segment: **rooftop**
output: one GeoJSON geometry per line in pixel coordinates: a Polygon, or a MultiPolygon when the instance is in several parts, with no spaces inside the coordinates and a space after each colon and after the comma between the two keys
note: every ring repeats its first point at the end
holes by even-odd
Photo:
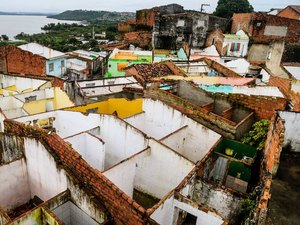
{"type": "Polygon", "coordinates": [[[34,54],[39,55],[47,59],[51,59],[63,57],[66,55],[63,53],[52,49],[41,45],[36,43],[31,43],[17,46],[23,50],[28,51],[34,54]]]}

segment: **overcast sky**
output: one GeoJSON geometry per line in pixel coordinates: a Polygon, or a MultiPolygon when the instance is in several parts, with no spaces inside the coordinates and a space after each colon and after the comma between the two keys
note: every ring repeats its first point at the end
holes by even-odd
{"type": "MultiPolygon", "coordinates": [[[[205,0],[200,1],[196,0],[153,0],[149,1],[141,0],[0,0],[0,11],[17,12],[61,12],[70,9],[80,9],[97,10],[120,11],[130,11],[134,12],[138,9],[146,8],[150,8],[156,6],[173,3],[177,3],[183,5],[187,9],[199,10],[201,4],[206,3],[211,5],[205,7],[206,12],[213,12],[217,4],[217,0],[205,0]]],[[[300,5],[300,0],[250,0],[250,2],[253,6],[256,11],[266,11],[272,8],[283,8],[288,5],[300,5]]]]}

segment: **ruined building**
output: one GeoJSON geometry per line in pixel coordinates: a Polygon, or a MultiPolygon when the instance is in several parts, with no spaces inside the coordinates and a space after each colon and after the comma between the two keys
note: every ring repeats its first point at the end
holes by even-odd
{"type": "Polygon", "coordinates": [[[152,33],[152,43],[152,47],[162,49],[173,49],[171,50],[179,49],[184,43],[188,43],[191,47],[202,47],[205,43],[206,36],[217,27],[225,28],[228,20],[204,13],[193,11],[184,10],[183,6],[176,4],[172,4],[163,6],[140,10],[136,14],[136,20],[134,21],[120,22],[118,28],[119,32],[125,33],[125,41],[135,44],[140,42],[137,40],[141,35],[142,32],[145,37],[145,32],[152,33]]]}

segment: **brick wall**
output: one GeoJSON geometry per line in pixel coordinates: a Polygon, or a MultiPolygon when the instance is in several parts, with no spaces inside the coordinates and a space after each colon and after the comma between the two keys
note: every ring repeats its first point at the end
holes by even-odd
{"type": "Polygon", "coordinates": [[[232,18],[231,33],[235,33],[239,30],[241,29],[245,31],[245,32],[250,34],[252,33],[250,29],[250,23],[252,15],[251,13],[234,13],[232,18]]]}
{"type": "Polygon", "coordinates": [[[237,77],[241,78],[241,76],[237,73],[217,62],[213,60],[206,58],[204,58],[205,63],[210,67],[216,70],[217,72],[226,77],[237,77]]]}
{"type": "Polygon", "coordinates": [[[251,40],[257,43],[267,43],[277,41],[284,41],[288,43],[300,44],[300,20],[290,19],[272,15],[269,15],[265,13],[251,13],[253,14],[245,13],[240,13],[238,14],[234,14],[232,18],[232,25],[231,30],[234,34],[238,29],[238,28],[242,29],[249,34],[251,40]],[[287,31],[286,36],[265,35],[265,30],[267,26],[287,27],[287,31]]]}
{"type": "Polygon", "coordinates": [[[285,109],[287,104],[287,100],[283,98],[274,97],[260,96],[252,96],[237,94],[229,94],[228,97],[231,101],[236,102],[244,106],[253,110],[254,110],[256,116],[260,119],[271,119],[274,114],[276,110],[283,110],[285,109]]]}
{"type": "Polygon", "coordinates": [[[156,8],[152,8],[154,9],[148,9],[140,10],[136,12],[136,22],[139,26],[140,25],[146,26],[153,27],[155,20],[155,18],[158,12],[158,9],[156,8]]]}
{"type": "Polygon", "coordinates": [[[219,28],[217,28],[217,29],[209,34],[206,40],[205,47],[208,47],[214,44],[215,45],[218,52],[222,55],[223,52],[222,49],[223,44],[224,36],[221,29],[219,28]]]}
{"type": "Polygon", "coordinates": [[[9,74],[31,75],[42,76],[46,76],[46,67],[45,58],[41,57],[42,56],[35,55],[27,51],[24,51],[20,49],[15,46],[6,46],[0,48],[0,61],[5,62],[6,70],[0,72],[5,72],[9,74]]]}
{"type": "Polygon", "coordinates": [[[237,130],[236,123],[226,118],[213,113],[208,110],[212,108],[212,104],[206,105],[204,107],[200,107],[184,99],[170,93],[157,89],[150,89],[144,92],[144,97],[148,97],[154,99],[158,99],[169,105],[175,109],[185,114],[198,122],[228,138],[235,139],[237,130]]]}
{"type": "Polygon", "coordinates": [[[300,111],[300,93],[295,92],[291,90],[291,84],[292,80],[290,79],[281,78],[273,76],[270,76],[269,82],[268,85],[273,86],[275,86],[279,88],[293,104],[293,106],[292,110],[295,111],[300,111]]]}
{"type": "Polygon", "coordinates": [[[130,20],[126,21],[122,21],[118,23],[118,32],[123,33],[131,32],[134,31],[136,22],[134,21],[136,20],[130,20]]]}
{"type": "Polygon", "coordinates": [[[59,165],[61,165],[66,171],[72,180],[79,184],[86,193],[97,202],[106,208],[109,216],[113,219],[114,224],[121,225],[127,224],[132,225],[138,225],[155,224],[155,222],[151,221],[146,213],[145,209],[138,204],[117,187],[100,172],[92,168],[86,161],[82,159],[81,155],[55,133],[47,134],[49,132],[36,127],[28,126],[18,122],[7,120],[5,122],[5,132],[23,137],[28,137],[33,138],[39,141],[43,144],[59,165]]]}
{"type": "Polygon", "coordinates": [[[295,11],[295,10],[290,7],[288,7],[280,11],[277,15],[278,16],[287,18],[299,20],[300,18],[300,14],[295,11]]]}
{"type": "Polygon", "coordinates": [[[272,119],[266,141],[264,152],[264,166],[265,171],[272,174],[276,174],[280,161],[280,157],[282,146],[284,141],[284,137],[285,129],[282,119],[276,114],[272,119]]]}
{"type": "Polygon", "coordinates": [[[126,43],[132,44],[139,47],[144,48],[146,48],[151,44],[152,40],[152,33],[147,31],[141,31],[137,32],[133,32],[127,33],[124,35],[124,39],[126,43]]]}

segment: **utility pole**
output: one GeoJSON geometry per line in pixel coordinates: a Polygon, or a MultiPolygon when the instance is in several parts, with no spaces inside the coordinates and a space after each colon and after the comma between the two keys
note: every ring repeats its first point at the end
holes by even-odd
{"type": "Polygon", "coordinates": [[[204,12],[204,6],[210,6],[210,4],[201,4],[201,7],[200,12],[204,12]]]}

